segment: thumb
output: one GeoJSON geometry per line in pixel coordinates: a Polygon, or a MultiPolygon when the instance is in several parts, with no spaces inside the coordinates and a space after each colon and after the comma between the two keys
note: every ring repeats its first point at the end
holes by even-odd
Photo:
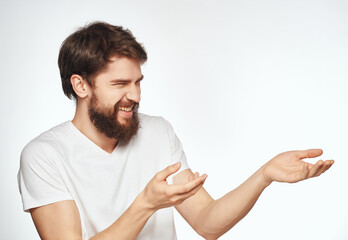
{"type": "Polygon", "coordinates": [[[319,156],[323,154],[323,150],[321,149],[309,149],[307,150],[302,150],[298,151],[298,155],[300,159],[307,158],[314,158],[319,156]]]}
{"type": "Polygon", "coordinates": [[[158,171],[157,178],[157,179],[161,181],[166,179],[167,177],[176,172],[180,169],[181,165],[181,162],[178,162],[174,164],[167,167],[163,170],[159,172],[158,171]]]}

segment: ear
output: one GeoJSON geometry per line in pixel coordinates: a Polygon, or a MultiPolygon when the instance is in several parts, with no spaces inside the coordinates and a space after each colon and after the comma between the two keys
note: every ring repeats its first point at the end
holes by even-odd
{"type": "Polygon", "coordinates": [[[86,98],[91,92],[91,87],[85,79],[79,75],[75,74],[73,74],[70,79],[71,83],[72,86],[76,94],[79,98],[86,98]]]}

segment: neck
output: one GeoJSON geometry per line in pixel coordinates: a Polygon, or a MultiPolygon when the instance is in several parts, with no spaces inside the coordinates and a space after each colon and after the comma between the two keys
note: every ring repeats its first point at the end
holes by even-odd
{"type": "Polygon", "coordinates": [[[72,121],[72,122],[77,129],[93,142],[98,146],[108,153],[112,153],[115,148],[118,141],[115,139],[110,138],[99,132],[91,121],[88,115],[88,107],[86,103],[81,101],[77,103],[75,115],[72,121]]]}

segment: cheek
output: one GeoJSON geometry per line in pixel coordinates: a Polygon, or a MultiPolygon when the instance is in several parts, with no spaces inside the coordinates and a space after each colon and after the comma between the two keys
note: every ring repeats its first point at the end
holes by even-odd
{"type": "Polygon", "coordinates": [[[112,88],[108,88],[107,90],[101,91],[99,93],[100,106],[106,108],[114,108],[116,104],[122,102],[125,96],[126,90],[122,89],[112,88]]]}
{"type": "Polygon", "coordinates": [[[113,106],[118,103],[122,101],[124,94],[118,91],[116,92],[114,92],[104,96],[105,102],[107,105],[108,106],[113,106]]]}
{"type": "Polygon", "coordinates": [[[112,100],[111,98],[111,105],[114,106],[117,104],[119,104],[125,101],[124,100],[123,98],[119,96],[115,96],[112,100]]]}

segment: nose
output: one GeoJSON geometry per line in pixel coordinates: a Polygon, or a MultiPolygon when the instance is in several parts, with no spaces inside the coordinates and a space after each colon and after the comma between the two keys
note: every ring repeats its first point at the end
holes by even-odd
{"type": "Polygon", "coordinates": [[[137,102],[137,104],[140,100],[140,98],[141,90],[139,86],[134,86],[130,87],[126,95],[127,100],[134,101],[132,102],[137,102]]]}

